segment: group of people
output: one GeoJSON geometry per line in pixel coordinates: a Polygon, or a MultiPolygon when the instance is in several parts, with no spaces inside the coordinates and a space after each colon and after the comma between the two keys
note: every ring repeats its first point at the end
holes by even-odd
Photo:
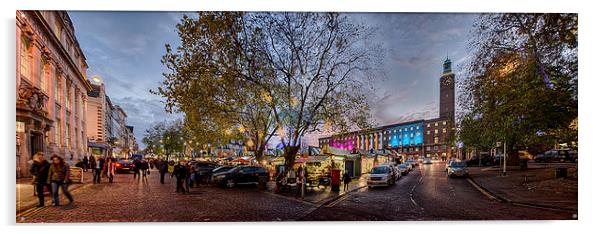
{"type": "Polygon", "coordinates": [[[73,203],[74,199],[68,189],[71,182],[69,178],[70,176],[70,168],[69,164],[65,162],[63,158],[55,154],[52,155],[49,163],[46,159],[44,153],[39,152],[34,155],[33,163],[30,171],[33,176],[33,182],[39,201],[38,207],[42,207],[45,205],[44,194],[44,188],[47,188],[52,194],[52,203],[55,207],[60,205],[59,192],[60,188],[69,201],[69,204],[73,203]]]}

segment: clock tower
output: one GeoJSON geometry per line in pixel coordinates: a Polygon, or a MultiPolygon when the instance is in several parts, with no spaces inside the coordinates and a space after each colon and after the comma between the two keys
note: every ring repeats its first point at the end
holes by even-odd
{"type": "Polygon", "coordinates": [[[444,62],[443,67],[443,73],[440,79],[440,101],[439,118],[446,118],[450,119],[452,123],[454,123],[455,111],[455,75],[452,71],[451,65],[452,65],[451,61],[448,57],[444,62]]]}

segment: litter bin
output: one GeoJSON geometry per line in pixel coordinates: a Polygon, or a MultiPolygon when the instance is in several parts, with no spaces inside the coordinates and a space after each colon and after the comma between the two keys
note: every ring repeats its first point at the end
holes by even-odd
{"type": "Polygon", "coordinates": [[[526,170],[528,166],[528,160],[521,159],[519,162],[520,170],[526,170]]]}
{"type": "Polygon", "coordinates": [[[564,167],[560,167],[562,168],[556,168],[555,174],[555,178],[566,178],[568,173],[568,169],[564,167]]]}
{"type": "Polygon", "coordinates": [[[266,190],[267,188],[268,177],[266,176],[259,176],[258,187],[259,190],[266,190]]]}

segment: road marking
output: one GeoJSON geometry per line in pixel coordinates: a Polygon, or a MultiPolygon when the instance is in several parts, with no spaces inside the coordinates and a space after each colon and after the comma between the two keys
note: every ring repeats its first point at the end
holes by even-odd
{"type": "Polygon", "coordinates": [[[419,181],[413,186],[410,192],[410,199],[413,204],[418,207],[422,209],[425,209],[419,205],[413,198],[415,190],[417,186],[417,185],[421,183],[424,177],[424,173],[423,175],[422,170],[419,169],[420,177],[419,181]]]}
{"type": "Polygon", "coordinates": [[[466,178],[467,181],[475,188],[484,195],[490,199],[493,200],[500,202],[501,202],[501,200],[494,196],[490,193],[486,191],[483,189],[478,185],[470,178],[466,178]]]}

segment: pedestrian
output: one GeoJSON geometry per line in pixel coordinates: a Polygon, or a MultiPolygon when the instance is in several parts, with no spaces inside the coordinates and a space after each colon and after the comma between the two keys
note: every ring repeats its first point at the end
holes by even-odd
{"type": "Polygon", "coordinates": [[[185,165],[185,161],[181,160],[178,164],[174,166],[174,170],[171,176],[175,176],[176,178],[176,193],[182,192],[182,194],[185,194],[186,192],[184,185],[185,180],[188,173],[185,165]]]}
{"type": "Polygon", "coordinates": [[[140,178],[140,172],[142,165],[141,161],[139,159],[135,159],[133,163],[134,167],[134,178],[140,178]]]}
{"type": "Polygon", "coordinates": [[[140,169],[139,170],[139,174],[140,178],[145,179],[146,179],[148,174],[150,173],[149,169],[149,165],[147,161],[145,160],[140,160],[139,165],[140,169]]]}
{"type": "Polygon", "coordinates": [[[89,160],[87,156],[88,155],[84,155],[83,160],[82,158],[84,172],[87,172],[88,170],[89,162],[89,160]]]}
{"type": "Polygon", "coordinates": [[[161,160],[158,167],[160,175],[160,180],[161,184],[164,184],[164,179],[165,175],[168,171],[168,165],[167,161],[163,160],[161,160]]]}
{"type": "Polygon", "coordinates": [[[68,205],[72,204],[74,200],[68,189],[70,182],[69,178],[70,174],[69,165],[58,155],[55,154],[51,157],[52,163],[49,168],[47,182],[51,184],[52,188],[51,190],[53,195],[53,202],[54,206],[60,206],[59,191],[59,187],[63,192],[63,194],[67,197],[69,201],[68,205]]]}
{"type": "Polygon", "coordinates": [[[344,191],[347,191],[348,190],[348,186],[351,181],[351,177],[349,173],[350,172],[346,172],[343,176],[344,187],[344,191]]]}
{"type": "Polygon", "coordinates": [[[104,159],[98,156],[97,156],[94,161],[93,174],[93,179],[94,183],[100,183],[101,181],[101,177],[102,171],[104,167],[104,163],[105,163],[104,159]]]}
{"type": "Polygon", "coordinates": [[[109,183],[113,183],[114,176],[115,174],[115,165],[116,167],[114,160],[115,162],[114,158],[108,158],[107,162],[105,164],[105,168],[104,170],[109,180],[109,183]]]}
{"type": "Polygon", "coordinates": [[[51,191],[49,184],[47,183],[48,175],[50,164],[45,158],[43,152],[39,152],[34,155],[33,163],[30,171],[33,177],[32,182],[35,186],[35,190],[37,194],[39,202],[38,207],[42,207],[45,205],[44,196],[44,187],[51,191]]]}

